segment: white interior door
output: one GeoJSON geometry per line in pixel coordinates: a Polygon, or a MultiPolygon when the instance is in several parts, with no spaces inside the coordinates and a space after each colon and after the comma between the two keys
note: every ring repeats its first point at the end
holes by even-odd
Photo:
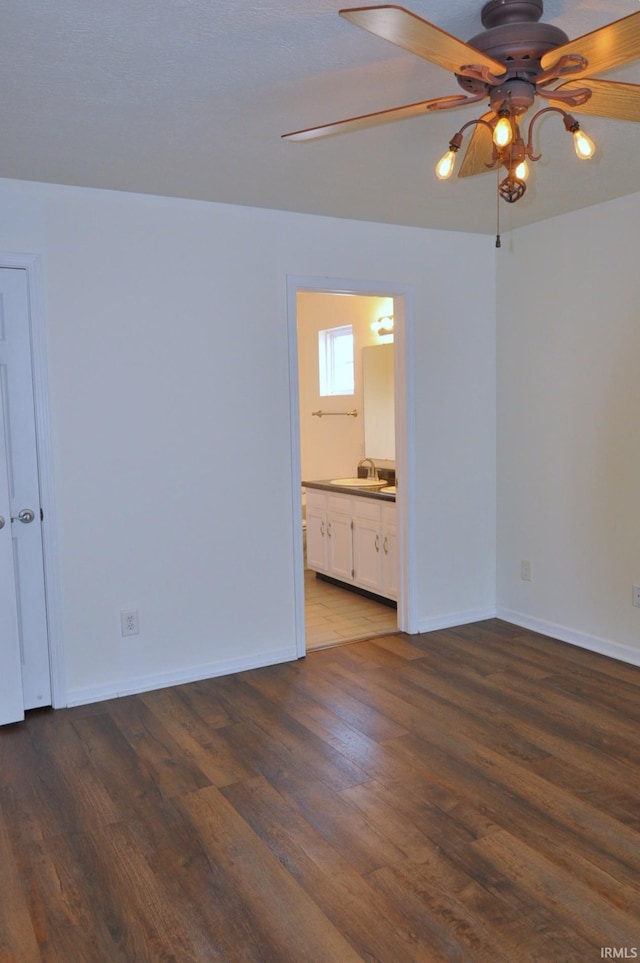
{"type": "Polygon", "coordinates": [[[23,696],[19,628],[16,595],[16,588],[10,518],[11,512],[8,479],[7,449],[3,418],[0,418],[0,526],[0,608],[0,724],[18,721],[24,717],[24,701],[23,696]]]}
{"type": "Polygon", "coordinates": [[[2,268],[0,274],[0,465],[0,513],[6,522],[0,531],[0,625],[3,631],[0,640],[0,724],[23,718],[23,710],[51,704],[51,688],[45,593],[40,496],[39,492],[29,314],[28,280],[26,269],[2,268]]]}

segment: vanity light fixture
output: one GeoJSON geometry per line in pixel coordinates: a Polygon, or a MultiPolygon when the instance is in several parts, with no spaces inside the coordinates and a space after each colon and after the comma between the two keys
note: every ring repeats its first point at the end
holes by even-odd
{"type": "Polygon", "coordinates": [[[392,314],[387,316],[382,316],[376,319],[371,325],[371,329],[380,337],[388,336],[394,334],[394,318],[392,314]]]}

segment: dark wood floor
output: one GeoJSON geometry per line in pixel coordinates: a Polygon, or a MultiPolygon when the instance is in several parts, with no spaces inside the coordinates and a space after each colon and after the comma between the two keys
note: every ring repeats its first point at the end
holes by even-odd
{"type": "Polygon", "coordinates": [[[32,713],[25,723],[0,729],[0,959],[1,963],[149,961],[254,961],[304,963],[475,961],[490,963],[597,961],[624,947],[629,959],[640,944],[640,670],[495,621],[413,637],[396,635],[312,653],[300,662],[69,710],[32,713]]]}

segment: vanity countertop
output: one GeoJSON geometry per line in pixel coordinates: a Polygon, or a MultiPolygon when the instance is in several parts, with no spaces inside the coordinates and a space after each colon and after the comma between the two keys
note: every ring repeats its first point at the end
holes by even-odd
{"type": "Polygon", "coordinates": [[[357,488],[332,484],[330,480],[318,480],[310,481],[302,480],[302,487],[338,493],[343,493],[359,497],[372,498],[395,502],[395,494],[385,492],[379,489],[375,489],[357,488]]]}

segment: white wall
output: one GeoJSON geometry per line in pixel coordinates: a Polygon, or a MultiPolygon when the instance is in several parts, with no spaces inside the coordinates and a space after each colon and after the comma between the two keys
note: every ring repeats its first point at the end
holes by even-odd
{"type": "Polygon", "coordinates": [[[417,609],[422,627],[461,621],[494,610],[495,541],[494,252],[487,238],[188,201],[0,180],[0,250],[42,255],[59,540],[61,599],[68,698],[73,703],[295,656],[293,541],[293,505],[299,506],[299,492],[292,492],[286,301],[286,275],[370,279],[381,286],[410,285],[416,329],[414,358],[416,391],[408,406],[416,424],[417,511],[413,524],[418,575],[417,609]],[[139,608],[141,635],[122,640],[118,617],[122,608],[139,608]]]}
{"type": "Polygon", "coordinates": [[[370,324],[378,317],[393,313],[393,299],[359,295],[355,296],[303,291],[298,293],[297,299],[300,417],[300,437],[302,478],[309,480],[351,477],[356,475],[357,463],[364,455],[364,417],[362,359],[362,347],[380,342],[370,324]],[[318,331],[347,324],[352,324],[354,339],[354,394],[350,396],[321,397],[318,373],[318,331]],[[350,411],[356,409],[357,417],[343,416],[316,417],[312,415],[312,411],[350,411]]]}
{"type": "Polygon", "coordinates": [[[640,609],[632,607],[632,585],[640,582],[640,515],[638,508],[640,469],[640,381],[638,361],[640,357],[640,274],[637,263],[640,194],[519,230],[498,254],[498,546],[497,595],[499,610],[507,618],[568,640],[640,663],[640,609]],[[531,561],[532,582],[520,580],[520,560],[531,561]]]}

